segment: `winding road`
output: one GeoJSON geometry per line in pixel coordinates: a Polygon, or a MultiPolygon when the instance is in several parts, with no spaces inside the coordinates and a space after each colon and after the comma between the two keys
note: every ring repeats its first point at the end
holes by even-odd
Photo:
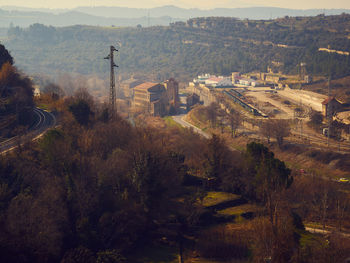
{"type": "Polygon", "coordinates": [[[27,133],[22,136],[16,136],[9,139],[0,143],[0,154],[3,154],[8,152],[14,149],[19,145],[17,144],[22,144],[27,141],[31,140],[35,140],[41,137],[47,130],[48,129],[55,126],[56,124],[56,120],[55,116],[51,113],[41,109],[35,107],[34,112],[36,121],[29,128],[27,132],[27,133]]]}
{"type": "Polygon", "coordinates": [[[199,134],[208,139],[212,138],[211,137],[211,135],[203,131],[197,127],[188,122],[184,120],[184,118],[186,115],[187,114],[182,114],[180,115],[172,116],[173,120],[178,123],[182,126],[184,127],[193,129],[193,131],[199,134]]]}

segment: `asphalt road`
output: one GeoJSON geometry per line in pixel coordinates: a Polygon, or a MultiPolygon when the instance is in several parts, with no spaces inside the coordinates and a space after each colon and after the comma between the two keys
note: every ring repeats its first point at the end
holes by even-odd
{"type": "MultiPolygon", "coordinates": [[[[184,118],[186,115],[187,114],[182,114],[180,115],[172,116],[173,120],[180,124],[182,126],[188,128],[193,129],[193,131],[199,134],[207,139],[211,139],[212,137],[212,135],[207,133],[195,126],[188,122],[184,120],[184,118]]],[[[231,146],[228,146],[228,148],[232,151],[240,152],[240,151],[231,146]]]]}
{"type": "Polygon", "coordinates": [[[187,114],[180,114],[182,115],[172,116],[173,120],[180,124],[182,126],[188,128],[192,128],[194,132],[198,133],[199,134],[208,139],[212,138],[211,137],[211,135],[205,132],[193,125],[187,122],[183,119],[186,115],[187,114]]]}
{"type": "Polygon", "coordinates": [[[14,149],[20,144],[22,144],[30,140],[35,140],[42,136],[46,131],[47,129],[55,126],[56,124],[56,119],[54,115],[53,114],[41,109],[37,108],[34,109],[34,113],[36,116],[36,122],[28,129],[27,133],[22,136],[16,136],[9,139],[5,141],[0,143],[0,153],[3,154],[10,151],[14,149]]]}
{"type": "MultiPolygon", "coordinates": [[[[309,232],[318,234],[327,235],[331,233],[332,233],[332,231],[320,229],[318,228],[305,227],[305,230],[309,232]]],[[[348,233],[336,231],[336,233],[337,233],[343,236],[343,237],[350,238],[350,234],[348,233]]]]}

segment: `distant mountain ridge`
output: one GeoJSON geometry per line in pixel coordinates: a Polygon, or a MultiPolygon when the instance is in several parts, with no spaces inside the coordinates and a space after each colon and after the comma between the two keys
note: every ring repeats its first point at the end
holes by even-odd
{"type": "Polygon", "coordinates": [[[142,26],[155,25],[167,25],[171,22],[178,21],[183,21],[191,18],[200,17],[234,17],[242,19],[272,19],[287,16],[315,16],[320,14],[331,15],[335,15],[343,13],[350,13],[350,9],[310,9],[306,10],[269,7],[222,8],[206,10],[198,9],[186,9],[173,6],[165,6],[147,9],[143,8],[111,7],[102,6],[92,7],[83,6],[72,9],[51,9],[29,8],[10,6],[5,6],[0,9],[1,20],[0,21],[0,27],[8,27],[11,22],[15,25],[25,27],[35,23],[40,23],[55,26],[68,26],[78,24],[84,25],[117,26],[135,26],[140,23],[142,26]]]}
{"type": "Polygon", "coordinates": [[[197,17],[206,17],[210,16],[225,17],[235,17],[243,19],[245,18],[252,19],[272,19],[287,16],[314,16],[320,14],[331,15],[335,15],[343,13],[350,13],[350,9],[309,9],[305,10],[299,9],[291,9],[271,7],[255,7],[233,8],[218,8],[206,10],[198,9],[197,8],[189,9],[180,8],[175,6],[163,6],[149,9],[142,9],[119,7],[78,7],[74,9],[77,11],[97,16],[120,17],[136,17],[143,16],[148,14],[152,17],[165,16],[175,17],[183,19],[187,19],[197,17]]]}
{"type": "Polygon", "coordinates": [[[147,16],[134,18],[116,17],[103,17],[92,15],[75,10],[71,10],[61,13],[53,13],[34,11],[9,11],[0,9],[0,28],[12,26],[28,27],[29,26],[36,23],[58,27],[66,26],[79,25],[106,26],[110,27],[113,26],[120,27],[142,25],[142,26],[155,25],[169,25],[170,22],[176,21],[180,21],[183,19],[176,19],[166,16],[148,18],[147,16]]]}

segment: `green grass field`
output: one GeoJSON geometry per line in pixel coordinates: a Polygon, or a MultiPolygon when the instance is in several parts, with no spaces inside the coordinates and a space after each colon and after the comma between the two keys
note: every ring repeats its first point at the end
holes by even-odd
{"type": "Polygon", "coordinates": [[[175,122],[171,116],[165,116],[167,117],[163,117],[163,119],[168,127],[177,127],[183,129],[183,128],[179,123],[175,122]]]}
{"type": "Polygon", "coordinates": [[[229,208],[218,211],[219,214],[226,215],[234,215],[239,216],[244,213],[251,212],[256,212],[260,210],[261,210],[261,208],[255,205],[249,204],[246,204],[242,205],[233,207],[229,207],[229,208]]]}
{"type": "Polygon", "coordinates": [[[206,196],[204,197],[202,205],[206,207],[216,205],[223,202],[239,199],[240,197],[239,195],[223,192],[208,192],[206,196]]]}

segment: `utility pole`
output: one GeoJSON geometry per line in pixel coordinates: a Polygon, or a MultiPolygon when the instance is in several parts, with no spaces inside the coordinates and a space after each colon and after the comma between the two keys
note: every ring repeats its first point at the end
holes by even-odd
{"type": "Polygon", "coordinates": [[[114,46],[110,46],[110,54],[106,57],[103,59],[109,59],[110,61],[110,83],[109,102],[109,108],[111,116],[113,116],[115,112],[116,95],[115,86],[115,79],[114,68],[117,67],[118,67],[114,62],[114,51],[118,51],[114,46]]]}

